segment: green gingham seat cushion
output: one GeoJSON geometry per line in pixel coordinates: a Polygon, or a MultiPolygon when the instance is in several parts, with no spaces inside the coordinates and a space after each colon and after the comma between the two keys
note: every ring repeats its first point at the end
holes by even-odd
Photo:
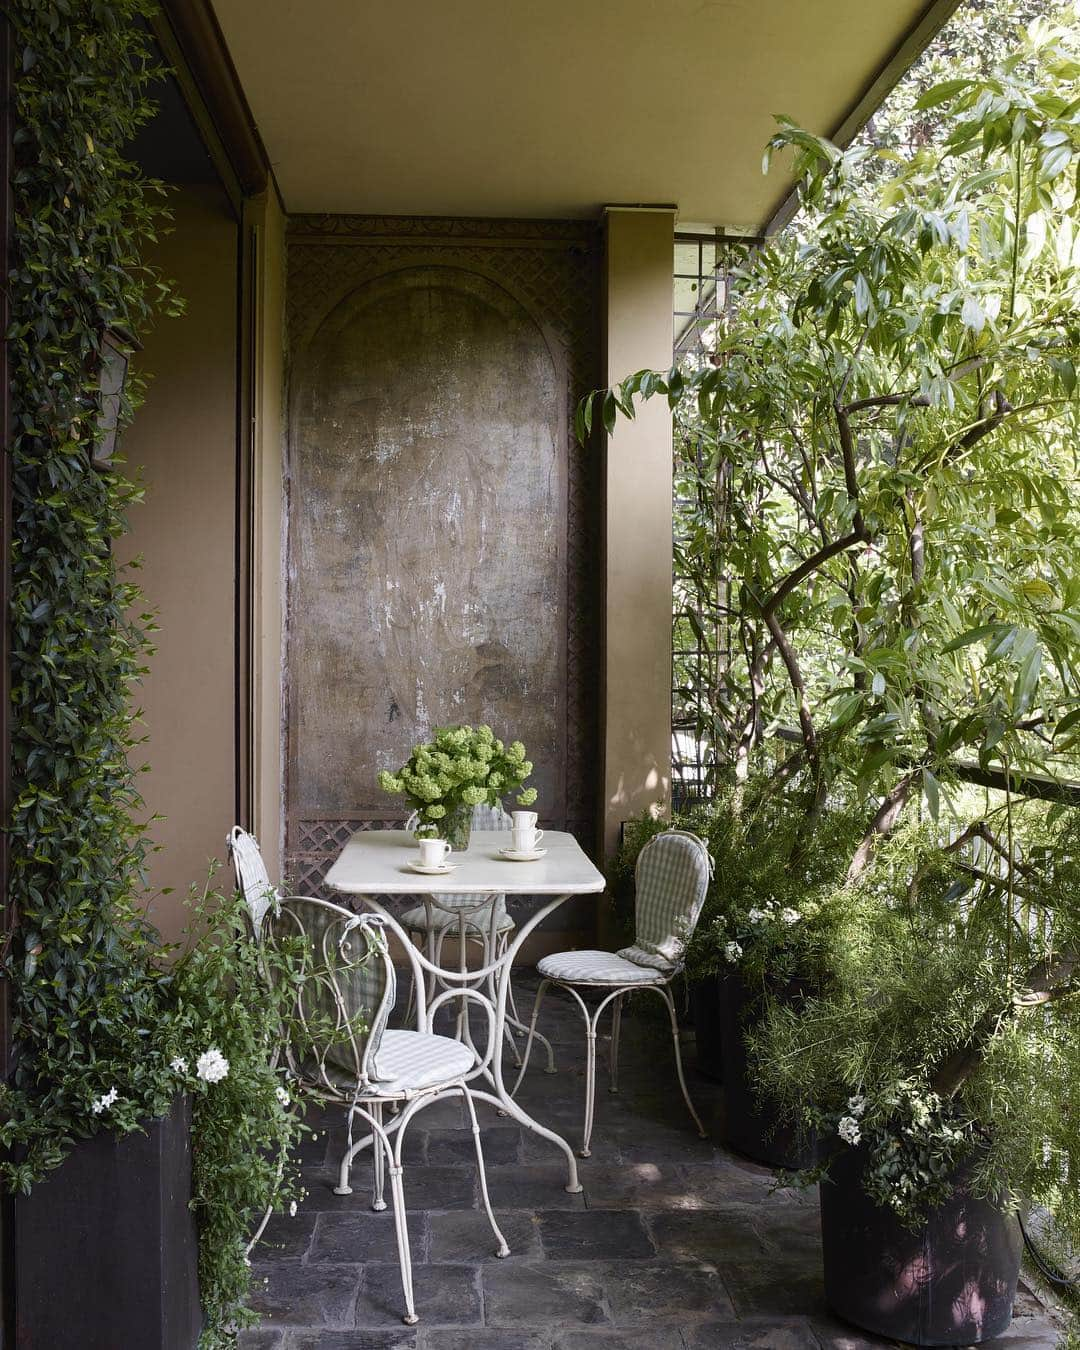
{"type": "Polygon", "coordinates": [[[678,969],[704,903],[712,872],[712,861],[704,843],[694,835],[680,831],[668,831],[653,837],[641,852],[636,869],[635,939],[632,945],[619,951],[618,955],[630,962],[668,975],[678,969]]]}
{"type": "Polygon", "coordinates": [[[618,954],[595,950],[556,952],[538,961],[537,970],[542,977],[553,981],[577,984],[611,986],[664,984],[664,975],[658,970],[651,970],[618,954]]]}

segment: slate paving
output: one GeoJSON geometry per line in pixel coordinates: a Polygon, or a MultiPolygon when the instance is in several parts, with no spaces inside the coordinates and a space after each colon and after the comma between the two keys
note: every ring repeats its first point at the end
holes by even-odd
{"type": "MultiPolygon", "coordinates": [[[[492,1236],[479,1206],[472,1140],[459,1102],[438,1103],[411,1125],[404,1174],[419,1326],[404,1327],[392,1213],[370,1211],[369,1168],[362,1158],[353,1173],[354,1195],[338,1198],[332,1191],[344,1139],[343,1114],[333,1110],[317,1123],[318,1139],[305,1143],[301,1160],[309,1196],[295,1219],[274,1219],[254,1260],[255,1305],[263,1322],[240,1336],[241,1350],[865,1350],[895,1344],[862,1334],[829,1315],[822,1290],[818,1209],[815,1194],[773,1190],[773,1175],[721,1146],[719,1088],[693,1071],[692,1037],[684,1045],[691,1090],[711,1138],[698,1140],[679,1095],[666,1030],[647,1007],[631,1003],[623,1018],[620,1092],[606,1092],[606,1044],[602,1045],[593,1157],[578,1162],[584,1193],[567,1195],[561,1153],[479,1103],[492,1203],[512,1251],[504,1261],[494,1258],[492,1236]]],[[[518,1098],[536,1117],[574,1142],[579,1139],[584,1089],[584,1041],[578,1015],[568,1001],[551,996],[543,1025],[556,1048],[558,1074],[548,1077],[535,1062],[518,1098]]],[[[1061,1331],[1038,1295],[1025,1284],[1008,1334],[984,1345],[1001,1350],[1052,1350],[1061,1331]]],[[[528,976],[517,977],[520,995],[529,1000],[528,976]]]]}

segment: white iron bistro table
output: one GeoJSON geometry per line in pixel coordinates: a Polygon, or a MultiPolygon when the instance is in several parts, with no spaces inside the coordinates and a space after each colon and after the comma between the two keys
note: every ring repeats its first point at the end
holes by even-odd
{"type": "MultiPolygon", "coordinates": [[[[417,856],[416,841],[408,831],[356,831],[328,872],[324,884],[345,896],[361,898],[371,909],[385,916],[403,945],[411,939],[382,902],[381,897],[424,894],[425,904],[439,908],[439,894],[457,896],[452,914],[462,915],[461,895],[475,895],[477,912],[497,894],[538,896],[544,903],[523,923],[504,953],[481,967],[465,970],[434,964],[423,951],[416,951],[417,960],[445,986],[469,989],[469,1000],[480,1000],[492,1008],[495,1024],[488,1061],[479,1064],[473,1075],[488,1077],[493,1092],[472,1091],[475,1098],[482,1099],[562,1149],[568,1162],[568,1193],[581,1192],[574,1151],[566,1140],[534,1119],[511,1097],[504,1082],[501,1049],[504,1039],[512,963],[525,940],[543,919],[573,895],[602,893],[606,882],[570,833],[545,831],[543,840],[546,856],[534,862],[512,862],[499,858],[499,848],[510,846],[510,832],[473,831],[468,851],[449,855],[455,869],[442,876],[423,876],[406,865],[417,856]],[[491,975],[497,983],[494,1002],[482,989],[491,975]]],[[[488,954],[497,951],[494,931],[485,947],[488,954]]],[[[496,905],[490,905],[492,926],[497,923],[496,905]]]]}

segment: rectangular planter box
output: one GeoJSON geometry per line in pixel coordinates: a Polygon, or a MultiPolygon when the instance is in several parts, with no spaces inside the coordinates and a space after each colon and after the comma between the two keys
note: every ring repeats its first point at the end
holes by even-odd
{"type": "Polygon", "coordinates": [[[168,1116],[145,1123],[146,1132],[116,1138],[107,1131],[77,1143],[62,1165],[15,1203],[15,1313],[17,1350],[49,1350],[78,1345],[81,1350],[193,1350],[202,1326],[197,1277],[197,1233],[192,1210],[191,1101],[178,1096],[168,1116]]]}

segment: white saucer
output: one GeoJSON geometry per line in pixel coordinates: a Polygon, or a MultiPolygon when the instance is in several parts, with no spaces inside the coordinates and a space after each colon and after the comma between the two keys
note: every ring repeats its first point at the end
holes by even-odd
{"type": "Polygon", "coordinates": [[[445,863],[432,866],[425,865],[415,861],[410,861],[405,864],[409,869],[419,874],[436,876],[449,874],[456,869],[457,864],[451,864],[445,863]]]}
{"type": "Polygon", "coordinates": [[[509,848],[501,848],[498,855],[505,860],[526,862],[538,860],[546,856],[547,849],[542,848],[536,849],[526,852],[519,852],[509,848]]]}

